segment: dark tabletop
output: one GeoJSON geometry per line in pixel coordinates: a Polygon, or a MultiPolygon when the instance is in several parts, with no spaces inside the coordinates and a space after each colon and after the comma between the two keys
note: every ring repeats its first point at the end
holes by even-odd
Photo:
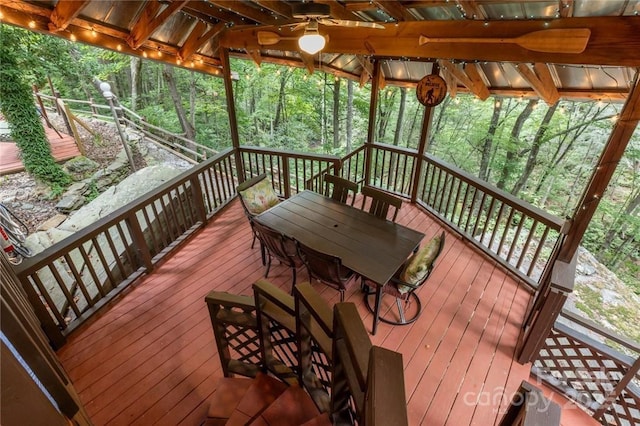
{"type": "Polygon", "coordinates": [[[368,213],[335,201],[312,191],[304,191],[282,202],[256,217],[257,221],[319,251],[339,256],[345,266],[357,273],[379,284],[386,283],[420,243],[424,234],[398,224],[378,218],[368,213]]]}

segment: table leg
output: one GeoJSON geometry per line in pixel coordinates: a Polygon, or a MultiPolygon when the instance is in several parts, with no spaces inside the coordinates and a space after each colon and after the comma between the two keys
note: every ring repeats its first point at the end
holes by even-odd
{"type": "Polygon", "coordinates": [[[382,290],[382,286],[377,285],[376,288],[374,314],[372,331],[372,335],[375,335],[377,330],[377,326],[379,321],[379,315],[381,296],[382,290]]]}

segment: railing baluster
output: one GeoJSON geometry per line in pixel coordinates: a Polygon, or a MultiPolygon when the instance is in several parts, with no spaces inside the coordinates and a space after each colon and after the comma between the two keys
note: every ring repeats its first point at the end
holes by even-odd
{"type": "MultiPolygon", "coordinates": [[[[488,245],[489,248],[491,248],[495,239],[496,234],[497,234],[504,210],[505,204],[501,202],[499,210],[495,220],[491,236],[488,245]]],[[[495,251],[499,254],[499,249],[495,251]]]]}
{"type": "MultiPolygon", "coordinates": [[[[89,306],[93,306],[93,298],[89,294],[85,282],[82,278],[81,273],[77,269],[75,263],[69,254],[64,256],[68,268],[71,272],[76,282],[75,283],[80,290],[89,306]]],[[[81,312],[77,306],[77,304],[74,299],[64,284],[64,280],[60,276],[55,267],[52,272],[59,283],[62,283],[61,287],[67,298],[72,309],[73,309],[77,316],[81,316],[81,312]]]]}
{"type": "Polygon", "coordinates": [[[457,225],[459,229],[460,227],[466,212],[468,211],[467,204],[468,196],[471,188],[469,184],[465,182],[465,191],[463,201],[461,207],[460,215],[458,218],[457,225]]]}
{"type": "Polygon", "coordinates": [[[535,219],[533,225],[529,228],[529,232],[527,236],[526,242],[521,250],[519,259],[516,266],[518,269],[521,267],[522,263],[525,258],[525,253],[527,252],[532,240],[532,238],[534,235],[539,222],[535,219]]]}
{"type": "Polygon", "coordinates": [[[518,212],[520,215],[520,219],[518,224],[517,229],[513,238],[509,252],[506,259],[508,262],[510,261],[516,247],[517,247],[517,243],[525,221],[526,219],[523,214],[518,212]]]}
{"type": "MultiPolygon", "coordinates": [[[[34,284],[35,284],[40,296],[44,298],[49,311],[58,322],[58,326],[62,329],[66,328],[66,321],[59,311],[43,283],[37,273],[35,273],[29,276],[34,284]]],[[[73,300],[65,286],[65,284],[61,278],[57,283],[65,295],[66,300],[71,304],[74,304],[73,300]]],[[[54,263],[47,265],[47,267],[53,275],[59,277],[59,276],[54,263]]]]}
{"type": "MultiPolygon", "coordinates": [[[[488,209],[487,208],[486,218],[485,222],[483,226],[482,233],[483,237],[486,233],[488,227],[493,215],[496,199],[492,196],[491,199],[488,209]]],[[[490,247],[490,244],[487,246],[490,247]]],[[[493,222],[494,224],[497,222],[493,222]]]]}
{"type": "MultiPolygon", "coordinates": [[[[472,236],[475,238],[478,226],[482,219],[484,211],[484,207],[487,193],[483,192],[482,195],[478,209],[477,208],[478,213],[476,216],[473,229],[472,232],[472,236]]],[[[479,240],[480,244],[482,241],[482,237],[481,236],[479,240]]]]}
{"type": "Polygon", "coordinates": [[[104,255],[104,251],[101,245],[95,236],[91,241],[96,252],[99,258],[103,270],[106,274],[109,282],[109,290],[115,288],[117,284],[112,272],[111,268],[106,259],[104,255]]]}
{"type": "Polygon", "coordinates": [[[530,276],[536,264],[548,235],[549,229],[548,227],[545,227],[543,233],[541,237],[538,241],[537,247],[533,257],[531,261],[530,266],[527,272],[527,275],[530,276]]]}
{"type": "MultiPolygon", "coordinates": [[[[79,245],[78,249],[84,261],[84,265],[88,270],[97,288],[98,292],[102,297],[107,296],[103,289],[99,278],[96,272],[92,262],[89,255],[86,251],[83,245],[79,245]]],[[[84,287],[81,283],[85,280],[81,280],[80,283],[81,287],[84,287]]],[[[89,303],[91,305],[94,303],[90,300],[89,303]]]]}

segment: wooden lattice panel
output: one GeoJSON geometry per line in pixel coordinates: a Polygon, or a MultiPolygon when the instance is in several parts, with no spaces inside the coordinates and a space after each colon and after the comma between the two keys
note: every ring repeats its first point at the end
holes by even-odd
{"type": "Polygon", "coordinates": [[[260,347],[259,337],[255,329],[228,324],[225,330],[225,336],[228,343],[231,354],[231,359],[234,359],[244,363],[259,365],[261,364],[260,347]]]}
{"type": "MultiPolygon", "coordinates": [[[[638,393],[634,394],[626,389],[619,396],[614,404],[604,414],[604,419],[606,424],[615,425],[636,425],[640,424],[640,398],[638,393]]],[[[636,375],[636,380],[640,380],[637,376],[636,375]]],[[[639,392],[637,388],[635,392],[639,392]]]]}
{"type": "MultiPolygon", "coordinates": [[[[532,372],[549,384],[561,390],[564,394],[580,404],[588,411],[593,414],[610,398],[616,387],[625,377],[633,363],[632,357],[617,353],[611,348],[579,334],[563,324],[556,323],[552,331],[533,366],[532,372]]],[[[640,425],[639,395],[636,386],[632,381],[611,404],[601,420],[603,424],[618,425],[640,425]]]]}

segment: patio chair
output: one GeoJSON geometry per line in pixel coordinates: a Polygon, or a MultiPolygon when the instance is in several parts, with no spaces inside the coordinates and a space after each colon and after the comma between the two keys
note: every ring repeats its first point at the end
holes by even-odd
{"type": "MultiPolygon", "coordinates": [[[[371,306],[371,296],[375,296],[375,291],[366,291],[365,300],[367,307],[374,316],[374,330],[378,321],[394,325],[404,325],[409,324],[417,320],[422,310],[421,302],[416,292],[426,281],[434,268],[436,260],[442,252],[445,242],[445,231],[436,236],[412,255],[394,275],[391,280],[384,285],[381,290],[381,299],[385,294],[394,297],[398,312],[398,319],[392,319],[387,316],[393,312],[390,310],[386,315],[380,315],[379,306],[371,306]],[[412,302],[415,303],[414,312],[408,319],[406,316],[406,309],[412,302]]],[[[363,289],[376,289],[378,285],[362,277],[363,289]]]]}
{"type": "Polygon", "coordinates": [[[321,252],[296,241],[299,256],[307,268],[310,279],[315,278],[319,281],[333,288],[337,289],[340,293],[340,302],[344,302],[344,294],[347,287],[354,277],[354,272],[342,265],[342,261],[339,257],[321,252]]]}
{"type": "Polygon", "coordinates": [[[354,182],[335,175],[325,174],[323,178],[325,186],[324,195],[330,197],[336,201],[345,204],[353,205],[355,200],[355,196],[358,191],[358,185],[354,182]],[[351,198],[349,204],[347,202],[351,193],[351,198]]]}
{"type": "Polygon", "coordinates": [[[363,186],[361,191],[363,198],[361,209],[365,210],[368,203],[369,205],[369,212],[382,219],[387,219],[388,213],[390,208],[393,208],[393,215],[391,221],[395,222],[398,212],[402,205],[402,199],[399,198],[391,194],[376,188],[369,186],[363,186]]]}
{"type": "MultiPolygon", "coordinates": [[[[251,247],[253,250],[257,237],[253,221],[254,217],[280,202],[279,198],[274,190],[272,185],[266,174],[263,173],[245,181],[236,187],[237,193],[246,216],[250,224],[253,236],[251,247]]],[[[265,249],[260,240],[262,264],[266,265],[266,258],[265,249]]]]}
{"type": "Polygon", "coordinates": [[[291,268],[293,277],[292,286],[292,292],[296,282],[296,271],[303,263],[297,253],[297,249],[295,241],[276,231],[264,225],[260,224],[258,220],[253,220],[253,226],[258,238],[261,242],[266,251],[266,267],[265,278],[267,278],[272,262],[274,258],[278,260],[283,264],[291,268]]]}

